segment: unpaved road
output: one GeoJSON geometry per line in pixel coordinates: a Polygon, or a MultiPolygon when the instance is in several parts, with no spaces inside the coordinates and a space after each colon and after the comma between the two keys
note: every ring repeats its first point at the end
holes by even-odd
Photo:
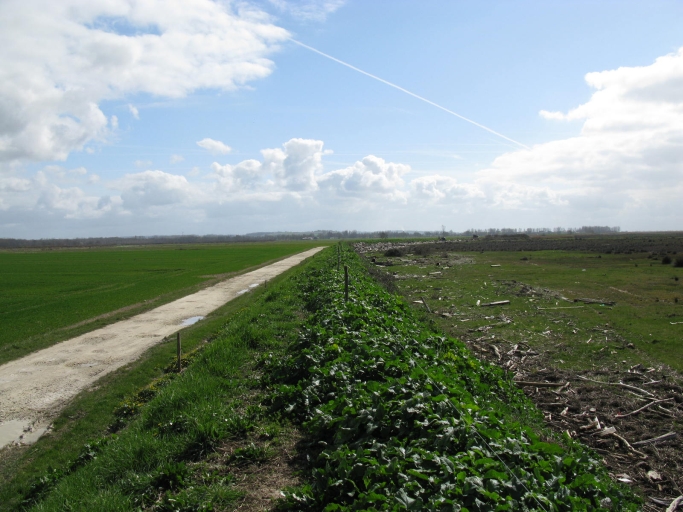
{"type": "Polygon", "coordinates": [[[0,366],[0,448],[13,442],[32,442],[42,435],[49,424],[69,400],[103,376],[134,360],[151,347],[182,328],[183,321],[191,317],[204,316],[245,292],[282,273],[324,248],[318,247],[230,279],[152,310],[68,340],[0,366]]]}

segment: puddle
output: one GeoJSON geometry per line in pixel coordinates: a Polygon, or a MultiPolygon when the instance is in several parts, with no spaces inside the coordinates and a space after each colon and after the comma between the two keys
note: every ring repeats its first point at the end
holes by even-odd
{"type": "Polygon", "coordinates": [[[237,292],[237,294],[238,296],[248,292],[250,290],[248,289],[243,289],[245,290],[241,290],[237,292]]]}
{"type": "Polygon", "coordinates": [[[251,284],[249,287],[249,288],[253,288],[259,286],[260,283],[253,283],[255,284],[251,284]]]}
{"type": "Polygon", "coordinates": [[[47,428],[36,426],[25,420],[10,420],[0,424],[0,448],[15,442],[20,442],[24,444],[33,444],[46,432],[47,428]]]}
{"type": "Polygon", "coordinates": [[[183,320],[181,323],[182,326],[187,326],[192,325],[205,318],[204,316],[194,316],[183,320]]]}

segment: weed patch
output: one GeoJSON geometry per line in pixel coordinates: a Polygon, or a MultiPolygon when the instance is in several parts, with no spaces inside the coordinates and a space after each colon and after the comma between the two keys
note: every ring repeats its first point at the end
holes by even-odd
{"type": "Polygon", "coordinates": [[[410,308],[369,278],[357,257],[344,249],[344,261],[351,268],[350,300],[344,302],[343,277],[332,254],[325,252],[307,272],[303,284],[304,301],[311,316],[306,327],[284,358],[273,356],[263,358],[264,378],[272,387],[271,402],[273,410],[287,415],[301,424],[313,449],[308,484],[288,491],[280,510],[553,510],[637,510],[637,501],[628,490],[612,482],[596,456],[570,437],[556,438],[543,428],[539,413],[500,369],[475,359],[462,343],[439,334],[420,321],[410,308]]]}

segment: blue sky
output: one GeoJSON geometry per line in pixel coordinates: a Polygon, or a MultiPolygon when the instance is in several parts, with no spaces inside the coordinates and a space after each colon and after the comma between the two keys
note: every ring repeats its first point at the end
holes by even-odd
{"type": "Polygon", "coordinates": [[[28,238],[196,233],[236,234],[257,231],[331,229],[448,229],[609,225],[628,230],[680,230],[680,198],[683,193],[683,7],[680,2],[577,1],[555,2],[366,1],[354,0],[215,2],[208,0],[165,1],[6,0],[0,9],[0,98],[0,237],[28,238]],[[527,146],[528,150],[289,41],[290,37],[421,96],[527,146]]]}

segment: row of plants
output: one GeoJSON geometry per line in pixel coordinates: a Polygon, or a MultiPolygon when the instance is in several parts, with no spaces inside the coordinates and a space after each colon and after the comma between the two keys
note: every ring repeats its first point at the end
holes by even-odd
{"type": "Polygon", "coordinates": [[[570,437],[556,438],[542,427],[542,417],[502,370],[476,359],[462,343],[438,333],[400,298],[385,291],[368,273],[361,259],[347,247],[326,251],[306,271],[300,284],[303,300],[310,315],[305,328],[284,357],[271,353],[262,362],[271,407],[300,423],[308,438],[310,468],[307,484],[288,491],[279,508],[283,510],[439,510],[470,511],[537,510],[541,511],[638,510],[638,500],[624,487],[612,481],[596,455],[570,437]],[[345,301],[344,274],[339,261],[348,266],[351,278],[349,298],[345,301]]]}

